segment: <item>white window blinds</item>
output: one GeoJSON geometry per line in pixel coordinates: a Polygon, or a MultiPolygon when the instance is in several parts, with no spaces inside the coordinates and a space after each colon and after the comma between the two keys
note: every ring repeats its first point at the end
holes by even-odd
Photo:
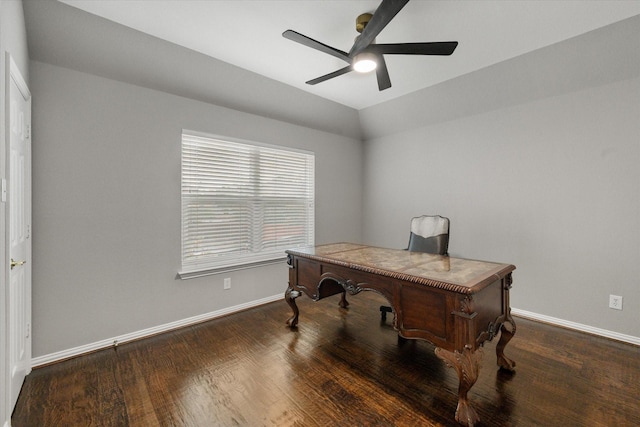
{"type": "Polygon", "coordinates": [[[314,157],[312,153],[277,147],[224,140],[192,133],[182,132],[182,273],[200,272],[283,258],[285,249],[314,243],[314,157]]]}

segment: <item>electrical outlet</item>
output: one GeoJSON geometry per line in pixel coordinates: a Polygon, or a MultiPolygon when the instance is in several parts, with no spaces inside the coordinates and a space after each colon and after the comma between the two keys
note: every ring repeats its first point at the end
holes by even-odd
{"type": "Polygon", "coordinates": [[[225,278],[224,281],[224,289],[227,290],[231,288],[231,278],[225,278]]]}
{"type": "Polygon", "coordinates": [[[620,310],[624,309],[623,308],[623,297],[621,296],[614,295],[610,295],[609,300],[609,308],[620,310]]]}

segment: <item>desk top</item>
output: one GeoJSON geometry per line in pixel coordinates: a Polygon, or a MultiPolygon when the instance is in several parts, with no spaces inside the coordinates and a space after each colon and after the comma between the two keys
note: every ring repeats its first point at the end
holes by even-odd
{"type": "Polygon", "coordinates": [[[476,293],[495,281],[503,278],[515,269],[514,265],[465,259],[396,249],[390,249],[350,243],[336,243],[324,245],[298,248],[285,251],[289,254],[380,275],[455,292],[467,294],[476,293]]]}

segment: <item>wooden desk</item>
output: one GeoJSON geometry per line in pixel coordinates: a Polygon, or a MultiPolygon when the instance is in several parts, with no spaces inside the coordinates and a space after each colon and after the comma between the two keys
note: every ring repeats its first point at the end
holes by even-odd
{"type": "Polygon", "coordinates": [[[512,282],[513,265],[462,259],[445,256],[374,247],[348,243],[333,244],[287,250],[289,270],[289,285],[285,293],[285,299],[294,312],[287,322],[292,329],[297,325],[300,312],[294,300],[303,293],[315,301],[337,294],[342,294],[339,306],[347,308],[346,291],[353,295],[363,291],[376,291],[388,300],[394,312],[393,325],[403,338],[427,340],[436,346],[435,354],[457,372],[459,379],[458,404],[455,417],[462,425],[473,426],[480,419],[468,401],[467,393],[477,380],[483,343],[494,338],[501,331],[501,336],[496,348],[498,367],[512,371],[516,363],[504,356],[504,348],[517,330],[510,313],[509,292],[512,282]]]}

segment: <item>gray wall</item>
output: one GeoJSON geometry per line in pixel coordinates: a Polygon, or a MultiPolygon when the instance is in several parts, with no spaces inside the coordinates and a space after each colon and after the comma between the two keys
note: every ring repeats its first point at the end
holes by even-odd
{"type": "Polygon", "coordinates": [[[179,137],[182,128],[316,151],[316,242],[360,241],[390,247],[406,246],[409,218],[424,213],[439,213],[452,218],[452,255],[515,263],[513,307],[638,337],[640,233],[639,119],[639,56],[638,17],[407,96],[357,112],[196,54],[55,2],[29,2],[24,5],[32,60],[34,188],[33,356],[41,356],[282,293],[286,285],[286,267],[278,265],[185,281],[175,280],[180,261],[179,137]],[[606,308],[609,293],[625,296],[625,310],[620,312],[606,308]],[[222,291],[222,277],[232,277],[232,290],[222,291]]]}
{"type": "Polygon", "coordinates": [[[407,247],[409,218],[423,214],[440,214],[451,218],[450,253],[455,256],[515,264],[512,307],[640,338],[640,129],[640,78],[633,78],[434,124],[368,140],[365,144],[364,241],[370,244],[398,248],[407,247]],[[609,293],[624,296],[624,311],[608,309],[609,293]]]}
{"type": "Polygon", "coordinates": [[[500,261],[516,264],[511,306],[538,316],[581,325],[631,337],[640,338],[640,115],[640,15],[590,32],[360,112],[365,137],[364,242],[388,247],[406,247],[410,217],[428,213],[446,215],[452,220],[450,251],[453,256],[500,261]],[[608,309],[609,294],[624,296],[624,311],[608,309]]]}
{"type": "Polygon", "coordinates": [[[178,95],[253,114],[353,138],[361,138],[357,111],[353,109],[213,58],[143,33],[56,1],[27,1],[24,5],[31,59],[178,95]]]}
{"type": "MultiPolygon", "coordinates": [[[[288,281],[286,264],[282,264],[183,281],[175,279],[180,263],[180,137],[182,128],[310,150],[316,153],[316,242],[323,243],[339,240],[361,241],[362,144],[359,140],[282,122],[39,62],[31,62],[31,83],[33,94],[33,190],[34,194],[33,245],[33,356],[37,357],[283,293],[288,281]],[[223,277],[232,277],[232,290],[223,290],[223,277]]],[[[283,321],[289,315],[287,306],[283,302],[283,321]]]]}

